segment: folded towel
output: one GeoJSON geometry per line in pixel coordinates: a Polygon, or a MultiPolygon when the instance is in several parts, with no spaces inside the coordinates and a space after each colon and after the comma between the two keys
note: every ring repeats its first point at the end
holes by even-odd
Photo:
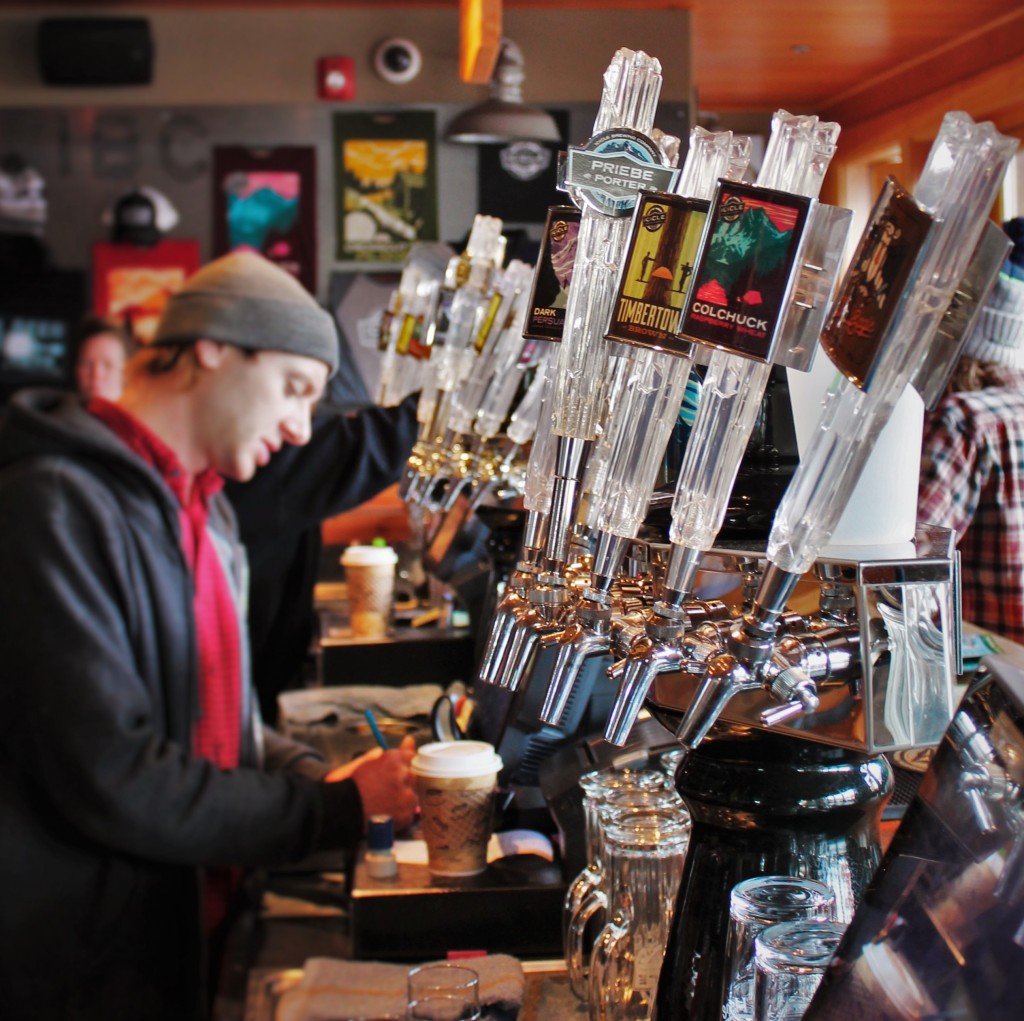
{"type": "MultiPolygon", "coordinates": [[[[327,1021],[341,1017],[405,1017],[407,1001],[407,975],[412,966],[375,962],[361,962],[324,958],[310,958],[305,961],[302,980],[282,995],[275,1014],[275,1021],[327,1021]]],[[[449,962],[470,968],[478,974],[481,1007],[496,1006],[504,1010],[517,1008],[522,1002],[525,982],[522,966],[517,959],[508,955],[494,954],[449,962]]]]}

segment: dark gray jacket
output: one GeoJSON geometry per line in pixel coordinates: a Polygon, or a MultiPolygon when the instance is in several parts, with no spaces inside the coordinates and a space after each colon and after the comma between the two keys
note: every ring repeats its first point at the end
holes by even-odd
{"type": "MultiPolygon", "coordinates": [[[[354,841],[361,830],[361,807],[354,783],[319,784],[324,765],[305,758],[303,749],[263,730],[251,697],[245,698],[242,769],[223,771],[189,754],[198,690],[191,578],[180,546],[177,504],[162,480],[70,395],[28,390],[11,400],[0,423],[0,816],[0,1011],[8,1021],[25,1018],[190,1019],[201,1014],[200,876],[203,866],[272,865],[354,841]]],[[[244,587],[243,562],[228,501],[218,497],[209,524],[237,586],[244,587]]]]}

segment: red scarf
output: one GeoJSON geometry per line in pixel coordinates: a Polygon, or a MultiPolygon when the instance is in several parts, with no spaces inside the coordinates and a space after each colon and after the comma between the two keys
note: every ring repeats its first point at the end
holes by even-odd
{"type": "MultiPolygon", "coordinates": [[[[93,398],[87,410],[107,425],[125,444],[159,473],[178,500],[182,547],[194,580],[194,611],[197,631],[199,672],[199,715],[193,730],[193,752],[224,770],[236,768],[240,761],[241,715],[241,657],[237,609],[228,581],[207,527],[210,498],[222,488],[223,480],[210,469],[191,480],[174,451],[142,423],[115,404],[102,398],[93,398]]],[[[207,922],[213,928],[225,915],[231,882],[214,871],[208,874],[207,895],[207,922]]]]}

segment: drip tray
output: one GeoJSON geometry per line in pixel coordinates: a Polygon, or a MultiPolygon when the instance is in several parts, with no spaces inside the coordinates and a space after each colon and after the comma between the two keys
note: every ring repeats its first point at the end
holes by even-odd
{"type": "Polygon", "coordinates": [[[483,951],[523,957],[560,957],[562,953],[561,926],[562,903],[567,888],[559,865],[535,854],[512,855],[493,862],[478,876],[454,879],[433,877],[425,865],[400,863],[397,877],[382,881],[369,876],[365,864],[365,850],[360,850],[353,873],[350,906],[350,920],[353,954],[356,959],[419,961],[443,956],[450,951],[483,951]]]}

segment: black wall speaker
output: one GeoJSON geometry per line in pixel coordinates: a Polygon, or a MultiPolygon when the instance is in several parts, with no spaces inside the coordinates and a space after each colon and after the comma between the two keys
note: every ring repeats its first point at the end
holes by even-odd
{"type": "Polygon", "coordinates": [[[77,86],[140,85],[151,83],[154,49],[148,18],[55,17],[41,19],[37,35],[37,52],[41,76],[46,84],[77,86]]]}

